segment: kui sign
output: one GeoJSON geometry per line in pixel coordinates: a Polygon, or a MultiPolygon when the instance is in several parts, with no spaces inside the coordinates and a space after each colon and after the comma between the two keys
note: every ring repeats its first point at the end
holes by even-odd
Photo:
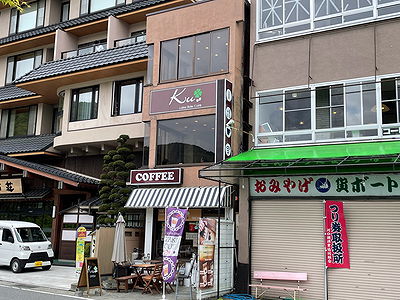
{"type": "Polygon", "coordinates": [[[216,104],[216,82],[210,82],[206,83],[192,85],[176,87],[172,88],[153,91],[151,92],[150,103],[150,114],[154,114],[174,112],[198,109],[210,107],[214,107],[216,104]]]}
{"type": "Polygon", "coordinates": [[[169,169],[157,169],[135,170],[131,170],[130,175],[130,182],[127,184],[136,185],[148,185],[181,184],[182,182],[182,168],[171,168],[169,169]]]}

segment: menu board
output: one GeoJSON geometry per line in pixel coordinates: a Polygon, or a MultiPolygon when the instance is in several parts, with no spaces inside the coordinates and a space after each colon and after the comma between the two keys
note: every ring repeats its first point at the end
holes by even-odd
{"type": "Polygon", "coordinates": [[[98,260],[95,256],[90,258],[86,258],[81,271],[78,283],[78,287],[87,287],[88,293],[90,289],[100,288],[100,296],[101,294],[101,281],[98,260]]]}

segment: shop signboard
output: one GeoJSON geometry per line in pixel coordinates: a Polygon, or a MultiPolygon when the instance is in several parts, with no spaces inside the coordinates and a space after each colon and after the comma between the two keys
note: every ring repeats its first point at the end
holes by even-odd
{"type": "Polygon", "coordinates": [[[234,128],[233,101],[233,86],[231,82],[225,79],[217,80],[217,100],[216,137],[216,162],[226,159],[230,158],[232,155],[232,137],[234,128]]]}
{"type": "Polygon", "coordinates": [[[0,179],[0,194],[11,194],[22,193],[22,186],[21,179],[19,178],[17,179],[0,179]]]}
{"type": "Polygon", "coordinates": [[[166,283],[170,283],[174,282],[176,274],[177,257],[179,253],[179,249],[185,224],[186,217],[188,209],[170,208],[166,208],[165,217],[165,231],[163,251],[163,269],[162,273],[163,279],[166,283]]]}
{"type": "Polygon", "coordinates": [[[77,230],[76,249],[76,273],[80,275],[82,268],[84,261],[84,260],[85,240],[87,235],[87,232],[85,227],[79,227],[77,230]]]}
{"type": "Polygon", "coordinates": [[[201,218],[199,221],[199,285],[200,289],[206,289],[214,287],[214,256],[215,250],[216,228],[216,220],[209,218],[201,218]]]}
{"type": "Polygon", "coordinates": [[[182,183],[182,168],[170,168],[168,169],[156,169],[134,170],[130,170],[130,180],[128,184],[133,185],[164,185],[168,184],[173,185],[178,185],[182,183]]]}
{"type": "Polygon", "coordinates": [[[326,267],[331,268],[350,268],[350,258],[348,248],[348,240],[347,235],[346,222],[344,213],[343,202],[337,201],[325,201],[325,243],[326,263],[326,267]]]}
{"type": "Polygon", "coordinates": [[[152,91],[150,98],[150,114],[155,114],[175,112],[206,108],[211,107],[215,107],[216,103],[216,81],[197,84],[152,91]]]}
{"type": "Polygon", "coordinates": [[[250,193],[252,197],[266,197],[270,196],[277,197],[337,197],[344,196],[348,197],[357,196],[400,196],[400,174],[392,174],[344,175],[327,175],[305,176],[283,176],[251,178],[250,183],[250,193]]]}

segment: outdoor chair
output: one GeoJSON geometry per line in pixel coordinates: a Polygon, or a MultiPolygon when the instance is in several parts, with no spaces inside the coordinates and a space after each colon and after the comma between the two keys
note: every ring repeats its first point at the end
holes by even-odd
{"type": "Polygon", "coordinates": [[[156,264],[151,270],[149,274],[147,275],[142,276],[142,278],[144,285],[145,285],[142,294],[150,292],[152,295],[153,293],[153,289],[155,289],[159,294],[160,292],[162,280],[162,272],[163,264],[156,264]]]}
{"type": "MultiPolygon", "coordinates": [[[[179,287],[179,283],[180,281],[184,281],[184,279],[189,279],[190,284],[189,289],[190,298],[191,300],[193,299],[192,290],[192,274],[194,266],[196,262],[196,255],[194,254],[190,261],[190,265],[188,270],[185,269],[185,272],[182,274],[181,275],[178,271],[176,278],[176,290],[175,299],[177,300],[179,296],[188,296],[186,295],[179,295],[178,291],[179,287]]],[[[184,263],[183,266],[184,268],[184,263]]]]}

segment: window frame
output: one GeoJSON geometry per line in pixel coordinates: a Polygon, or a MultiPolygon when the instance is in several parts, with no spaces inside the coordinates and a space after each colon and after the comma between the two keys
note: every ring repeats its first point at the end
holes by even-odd
{"type": "MultiPolygon", "coordinates": [[[[70,107],[69,118],[69,122],[77,122],[94,120],[98,118],[98,110],[100,95],[100,85],[92,85],[94,86],[90,86],[73,89],[71,91],[70,107]],[[78,106],[75,110],[76,116],[73,116],[73,104],[74,100],[73,100],[75,95],[79,95],[79,92],[86,89],[91,89],[92,96],[91,97],[91,110],[90,115],[91,115],[89,119],[84,119],[82,120],[78,119],[78,111],[79,105],[78,106]],[[97,105],[95,97],[97,94],[97,105]],[[94,109],[94,106],[96,106],[96,109],[94,109]]],[[[79,104],[79,98],[78,97],[77,103],[79,104]]]]}
{"type": "Polygon", "coordinates": [[[37,3],[36,18],[35,27],[27,29],[22,31],[18,30],[18,29],[20,22],[21,12],[16,8],[12,8],[10,14],[9,28],[8,32],[10,36],[13,35],[18,34],[22,32],[27,32],[34,29],[42,27],[44,27],[45,23],[46,11],[46,0],[35,0],[37,1],[30,2],[29,5],[32,5],[33,3],[37,3]],[[42,15],[43,20],[42,24],[38,24],[39,20],[40,21],[41,17],[39,13],[40,7],[40,3],[44,4],[43,5],[43,17],[42,15]],[[16,14],[15,28],[13,28],[13,14],[16,14]]]}
{"type": "Polygon", "coordinates": [[[0,139],[4,139],[16,137],[26,137],[35,136],[36,134],[36,130],[38,114],[38,107],[35,103],[34,105],[23,106],[5,109],[1,110],[0,121],[0,139]],[[11,112],[14,110],[23,109],[25,108],[29,109],[28,110],[28,131],[26,135],[18,136],[14,135],[16,134],[10,135],[10,120],[11,112]],[[5,111],[7,115],[6,118],[7,118],[6,122],[5,136],[2,135],[3,130],[1,127],[3,120],[4,115],[5,111]],[[32,121],[34,125],[34,126],[32,130],[33,134],[28,134],[29,132],[29,123],[32,121]],[[35,115],[33,120],[30,120],[30,116],[31,110],[35,110],[35,115]]]}
{"type": "Polygon", "coordinates": [[[113,93],[112,112],[111,116],[113,117],[129,115],[142,113],[143,107],[143,92],[144,78],[142,77],[138,77],[140,78],[135,78],[116,81],[114,81],[113,86],[113,93]],[[130,113],[125,113],[121,114],[120,109],[121,108],[120,103],[120,95],[121,97],[120,91],[120,87],[124,86],[125,85],[129,85],[129,83],[138,85],[139,87],[140,88],[136,90],[134,105],[134,112],[130,113]],[[137,94],[139,98],[139,102],[137,101],[136,96],[137,94]]]}
{"type": "Polygon", "coordinates": [[[101,10],[91,11],[91,4],[93,0],[80,0],[79,6],[80,5],[79,15],[82,16],[103,11],[117,7],[126,5],[126,0],[114,0],[115,4],[115,5],[101,10]],[[87,12],[82,13],[82,9],[83,5],[82,6],[82,1],[86,1],[87,3],[86,8],[87,12]],[[123,3],[118,4],[118,1],[123,1],[123,3]]]}
{"type": "Polygon", "coordinates": [[[229,73],[230,51],[231,42],[230,44],[231,37],[230,34],[231,32],[230,27],[225,27],[214,30],[203,32],[192,35],[185,36],[178,38],[166,40],[160,42],[159,68],[158,73],[158,81],[160,84],[173,82],[182,81],[190,79],[200,78],[217,75],[229,73]],[[226,30],[228,39],[227,40],[227,50],[226,65],[227,69],[223,71],[211,72],[212,68],[212,60],[211,56],[213,48],[212,37],[213,32],[226,30]],[[173,79],[162,80],[161,76],[162,72],[162,44],[165,42],[171,42],[176,40],[177,46],[176,59],[176,63],[175,67],[176,77],[173,79]],[[208,70],[209,70],[207,74],[195,75],[196,71],[195,65],[196,49],[196,36],[206,35],[204,34],[209,34],[209,57],[208,70]],[[180,78],[179,73],[180,58],[179,54],[180,50],[180,40],[188,38],[193,38],[193,45],[192,72],[192,76],[187,76],[180,78]]]}
{"type": "MultiPolygon", "coordinates": [[[[256,24],[255,37],[256,43],[259,43],[288,38],[288,37],[299,36],[313,32],[318,32],[341,28],[368,23],[380,20],[388,19],[400,16],[400,0],[392,0],[391,2],[379,4],[378,1],[370,0],[372,5],[365,7],[344,11],[343,5],[339,13],[316,17],[316,4],[315,0],[310,0],[310,29],[301,30],[288,33],[281,32],[283,33],[267,37],[261,37],[260,34],[283,28],[282,25],[267,28],[261,28],[262,22],[262,2],[266,0],[256,0],[256,24]],[[316,22],[333,19],[335,18],[341,18],[341,23],[333,24],[317,27],[316,22]],[[371,12],[371,16],[356,18],[345,22],[344,18],[358,15],[367,12],[371,12]],[[398,11],[387,13],[379,13],[386,8],[393,8],[398,11]]],[[[282,0],[283,6],[285,0],[282,0]]]]}
{"type": "MultiPolygon", "coordinates": [[[[397,77],[400,79],[400,74],[386,74],[388,75],[378,76],[376,82],[374,77],[367,77],[355,79],[320,83],[316,84],[288,87],[279,89],[261,90],[256,92],[255,123],[255,146],[260,148],[267,147],[285,145],[311,144],[326,143],[349,141],[361,140],[382,139],[387,138],[400,137],[400,116],[398,123],[383,124],[382,119],[382,113],[376,112],[376,123],[356,125],[347,125],[346,115],[347,113],[346,86],[354,85],[359,86],[360,99],[363,103],[364,92],[363,88],[366,84],[375,83],[375,103],[374,107],[381,107],[382,103],[381,94],[381,80],[397,77]],[[260,118],[261,108],[260,100],[265,93],[275,93],[278,95],[283,94],[287,91],[303,89],[309,87],[311,90],[311,130],[285,131],[284,126],[282,131],[278,131],[269,133],[265,132],[260,132],[260,118]],[[316,110],[317,110],[316,101],[316,89],[322,87],[334,87],[343,84],[343,99],[344,127],[334,127],[321,129],[317,129],[316,110]],[[268,137],[273,138],[280,135],[285,136],[289,133],[289,135],[312,134],[311,140],[285,142],[284,140],[280,142],[272,142],[268,137]],[[344,138],[335,138],[317,139],[316,135],[319,133],[336,132],[334,131],[344,131],[344,138]],[[360,132],[376,130],[376,135],[348,137],[348,133],[357,131],[360,132]],[[385,135],[383,130],[394,127],[399,128],[399,133],[392,135],[385,135]]],[[[365,110],[361,110],[362,115],[365,110]]],[[[283,113],[283,123],[285,116],[283,113]]]]}
{"type": "Polygon", "coordinates": [[[60,18],[60,22],[64,22],[69,20],[70,18],[70,0],[64,0],[63,2],[62,0],[61,7],[60,18]],[[68,6],[67,15],[67,19],[65,20],[63,20],[63,16],[65,11],[65,6],[68,6]]]}
{"type": "MultiPolygon", "coordinates": [[[[7,57],[7,60],[6,65],[7,63],[5,78],[5,84],[7,85],[12,84],[13,81],[17,80],[16,75],[16,68],[17,62],[19,57],[27,55],[32,54],[34,59],[33,68],[32,70],[43,64],[43,49],[39,49],[39,50],[29,52],[7,57]],[[13,70],[12,71],[11,80],[10,82],[8,78],[9,76],[9,65],[11,62],[12,59],[13,70]],[[40,62],[37,62],[36,58],[40,55],[40,62]]],[[[26,74],[22,75],[23,76],[26,74]]]]}
{"type": "Polygon", "coordinates": [[[86,55],[102,51],[107,50],[107,40],[105,39],[100,39],[102,40],[97,40],[90,42],[78,45],[78,48],[74,50],[65,51],[61,53],[61,59],[65,59],[79,56],[86,55]],[[81,54],[78,52],[86,49],[92,49],[92,52],[88,53],[81,54]],[[105,48],[106,49],[96,50],[97,49],[95,48],[99,46],[101,46],[105,48]],[[72,53],[75,52],[75,54],[71,56],[65,56],[71,53],[72,53]]]}

